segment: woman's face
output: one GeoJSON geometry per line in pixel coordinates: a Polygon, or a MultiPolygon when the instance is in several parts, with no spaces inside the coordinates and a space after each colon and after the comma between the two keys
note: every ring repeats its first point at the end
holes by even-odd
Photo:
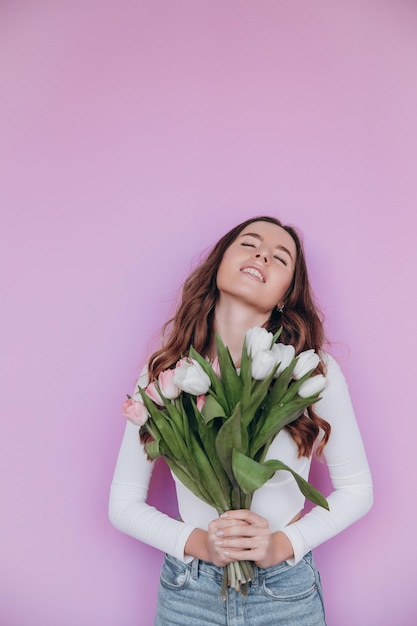
{"type": "Polygon", "coordinates": [[[262,313],[270,313],[275,306],[283,304],[285,295],[292,282],[296,260],[296,247],[291,235],[278,225],[263,221],[257,221],[248,225],[238,236],[225,252],[217,273],[217,286],[221,297],[235,298],[262,313]]]}

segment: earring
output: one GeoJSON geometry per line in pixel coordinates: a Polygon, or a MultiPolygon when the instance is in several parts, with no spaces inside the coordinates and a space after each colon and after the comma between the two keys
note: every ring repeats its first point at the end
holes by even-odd
{"type": "Polygon", "coordinates": [[[282,314],[284,307],[284,305],[277,305],[276,307],[278,312],[281,314],[282,314]]]}

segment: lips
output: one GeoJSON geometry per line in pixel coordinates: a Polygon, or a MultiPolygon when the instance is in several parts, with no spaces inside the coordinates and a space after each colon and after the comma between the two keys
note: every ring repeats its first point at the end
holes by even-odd
{"type": "Polygon", "coordinates": [[[263,283],[265,282],[265,277],[262,271],[258,268],[252,266],[248,266],[241,269],[241,272],[247,274],[263,283]]]}

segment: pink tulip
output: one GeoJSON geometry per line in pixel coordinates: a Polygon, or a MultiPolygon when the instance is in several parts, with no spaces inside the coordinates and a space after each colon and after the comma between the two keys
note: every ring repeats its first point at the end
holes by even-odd
{"type": "Polygon", "coordinates": [[[183,357],[176,362],[176,366],[174,367],[178,368],[182,366],[191,362],[191,359],[188,357],[183,357]]]}
{"type": "Polygon", "coordinates": [[[156,404],[160,406],[164,406],[164,403],[156,387],[156,383],[153,381],[146,387],[145,391],[146,395],[156,404]]]}
{"type": "Polygon", "coordinates": [[[200,394],[202,395],[197,396],[196,401],[196,405],[198,410],[201,412],[205,404],[206,400],[206,395],[204,394],[200,394]]]}
{"type": "Polygon", "coordinates": [[[122,408],[122,413],[124,417],[125,417],[134,424],[141,426],[145,424],[148,418],[147,410],[142,401],[136,401],[130,398],[123,403],[122,408]]]}
{"type": "Polygon", "coordinates": [[[158,383],[162,394],[168,399],[172,400],[176,398],[180,395],[181,391],[179,387],[174,383],[174,377],[175,371],[171,368],[160,373],[158,377],[158,383]]]}
{"type": "Polygon", "coordinates": [[[219,379],[221,378],[220,366],[218,357],[216,357],[212,363],[212,368],[214,372],[219,379]]]}

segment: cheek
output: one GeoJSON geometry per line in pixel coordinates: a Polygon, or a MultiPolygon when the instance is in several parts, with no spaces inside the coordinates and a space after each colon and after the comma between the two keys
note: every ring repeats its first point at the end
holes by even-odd
{"type": "Polygon", "coordinates": [[[221,279],[223,271],[223,261],[222,261],[219,266],[217,270],[216,278],[216,282],[217,282],[221,279]]]}
{"type": "Polygon", "coordinates": [[[217,288],[219,291],[221,290],[223,285],[224,285],[224,272],[222,266],[219,266],[216,277],[216,284],[217,288]]]}
{"type": "Polygon", "coordinates": [[[294,268],[289,277],[287,282],[287,286],[286,291],[291,290],[291,292],[294,291],[295,285],[295,270],[294,268]]]}
{"type": "Polygon", "coordinates": [[[290,276],[282,276],[276,279],[276,295],[277,295],[276,299],[278,300],[282,298],[287,293],[291,286],[293,280],[292,275],[290,276]]]}
{"type": "Polygon", "coordinates": [[[285,283],[285,292],[287,292],[291,287],[293,280],[293,273],[292,275],[288,277],[285,283]]]}

